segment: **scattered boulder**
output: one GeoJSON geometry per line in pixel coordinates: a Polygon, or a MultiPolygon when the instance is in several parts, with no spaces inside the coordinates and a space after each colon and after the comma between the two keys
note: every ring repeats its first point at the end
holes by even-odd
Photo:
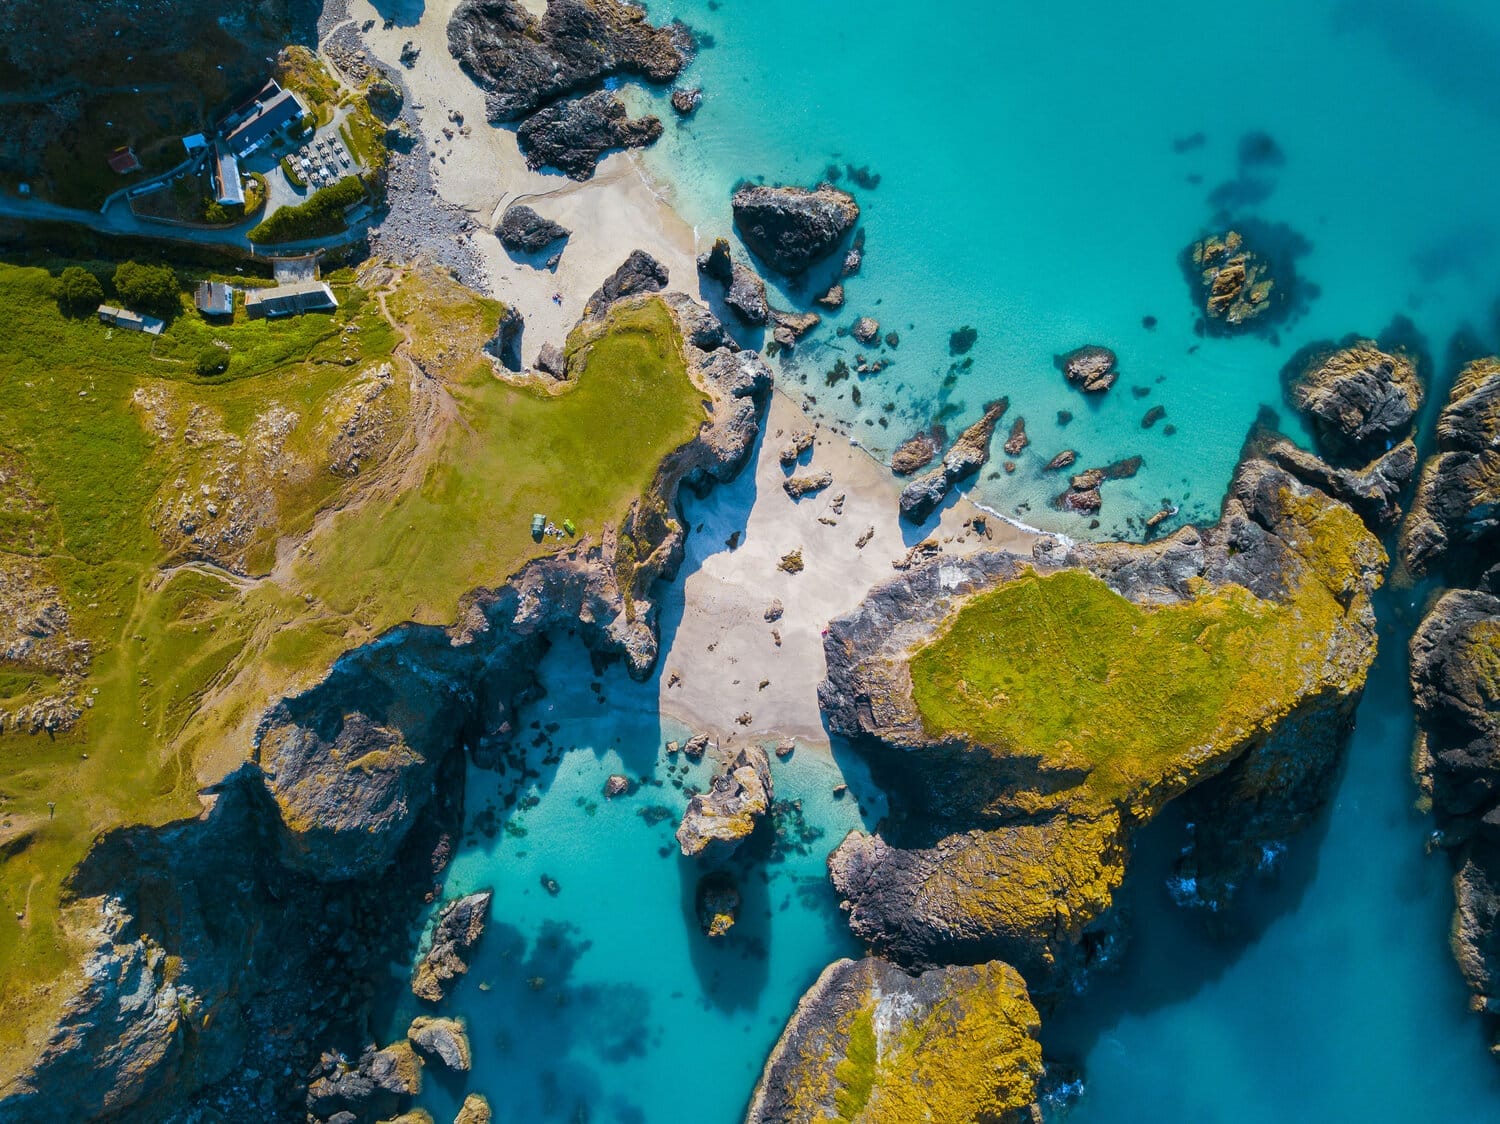
{"type": "Polygon", "coordinates": [[[454,1124],[491,1124],[492,1118],[492,1111],[487,1099],[480,1093],[470,1093],[465,1098],[455,1119],[454,1124]]]}
{"type": "Polygon", "coordinates": [[[781,619],[784,614],[784,607],[781,600],[778,598],[773,600],[764,612],[763,617],[769,623],[773,623],[781,619]]]}
{"type": "Polygon", "coordinates": [[[732,201],[735,225],[746,245],[773,270],[788,276],[798,276],[813,264],[830,255],[859,219],[859,208],[853,197],[825,183],[812,191],[797,187],[746,185],[735,192],[732,201]]]}
{"type": "Polygon", "coordinates": [[[802,549],[798,547],[784,554],[779,561],[777,568],[783,572],[790,574],[800,573],[804,568],[802,549]]]}
{"type": "Polygon", "coordinates": [[[1077,452],[1072,449],[1065,449],[1050,460],[1045,467],[1045,471],[1057,471],[1070,466],[1074,464],[1077,458],[1077,452]]]}
{"type": "Polygon", "coordinates": [[[523,122],[516,132],[518,145],[531,170],[553,166],[575,180],[588,180],[607,151],[653,144],[661,135],[664,127],[655,115],[632,119],[623,100],[615,91],[600,90],[582,96],[557,102],[540,110],[523,122]]]}
{"type": "Polygon", "coordinates": [[[751,746],[740,750],[713,779],[709,791],[692,797],[675,835],[684,856],[703,855],[707,858],[726,858],[753,831],[770,809],[773,798],[773,787],[768,758],[762,748],[751,746]]]}
{"type": "Polygon", "coordinates": [[[611,799],[616,797],[630,794],[634,787],[633,783],[629,778],[619,774],[613,774],[608,777],[602,790],[605,797],[611,799]]]}
{"type": "Polygon", "coordinates": [[[616,301],[635,294],[660,292],[666,288],[669,278],[667,269],[643,250],[635,250],[589,299],[584,310],[584,318],[598,318],[616,301]]]}
{"type": "Polygon", "coordinates": [[[814,299],[814,303],[831,310],[841,309],[845,300],[845,292],[842,283],[834,283],[824,293],[814,299]]]}
{"type": "Polygon", "coordinates": [[[710,744],[709,734],[699,732],[684,743],[683,752],[690,760],[697,761],[702,759],[710,744]]]}
{"type": "Polygon", "coordinates": [[[741,896],[733,876],[725,871],[714,871],[704,875],[699,881],[695,893],[695,909],[703,935],[713,938],[726,936],[736,922],[741,903],[741,896]]]}
{"type": "Polygon", "coordinates": [[[1096,345],[1087,345],[1055,358],[1055,362],[1070,384],[1087,393],[1101,393],[1113,386],[1119,376],[1116,367],[1117,359],[1115,353],[1108,348],[1096,345]]]}
{"type": "Polygon", "coordinates": [[[779,461],[785,467],[789,467],[797,462],[804,453],[813,448],[814,442],[814,435],[812,431],[804,428],[799,428],[793,432],[779,454],[779,461]]]}
{"type": "Polygon", "coordinates": [[[820,324],[822,319],[818,314],[811,312],[790,312],[771,309],[771,319],[778,331],[787,333],[790,338],[784,345],[790,346],[820,324]]]}
{"type": "Polygon", "coordinates": [[[438,1059],[450,1070],[457,1072],[467,1072],[471,1066],[471,1055],[470,1046],[463,1023],[453,1019],[419,1016],[412,1021],[407,1032],[407,1038],[411,1045],[426,1056],[438,1059]]]}
{"type": "Polygon", "coordinates": [[[376,1051],[370,1057],[367,1070],[375,1087],[385,1092],[401,1096],[415,1096],[421,1091],[423,1062],[416,1055],[410,1043],[403,1040],[376,1051]]]}
{"type": "Polygon", "coordinates": [[[1372,340],[1336,350],[1316,352],[1291,381],[1289,398],[1308,422],[1324,455],[1336,463],[1362,465],[1374,460],[1411,432],[1424,395],[1414,362],[1404,352],[1382,352],[1372,340]]]}
{"type": "Polygon", "coordinates": [[[538,253],[557,242],[570,237],[571,232],[559,224],[540,215],[528,205],[516,204],[506,208],[497,231],[497,236],[505,248],[514,252],[532,254],[538,253]]]}
{"type": "Polygon", "coordinates": [[[880,324],[871,317],[860,317],[854,324],[850,330],[853,337],[862,344],[868,345],[880,335],[880,324]]]}
{"type": "Polygon", "coordinates": [[[833,483],[832,473],[824,469],[811,472],[794,475],[783,480],[783,487],[787,495],[795,500],[822,490],[833,483]]]}
{"type": "Polygon", "coordinates": [[[679,87],[673,90],[670,97],[670,102],[675,112],[684,117],[690,116],[696,112],[701,105],[703,98],[703,93],[700,87],[684,88],[679,87]]]}
{"type": "Polygon", "coordinates": [[[732,270],[732,278],[724,296],[725,304],[730,308],[748,325],[757,326],[766,324],[770,317],[765,283],[755,271],[740,263],[734,263],[732,270]]]}
{"type": "Polygon", "coordinates": [[[542,345],[538,352],[535,365],[537,369],[559,380],[567,378],[567,369],[565,356],[561,348],[550,342],[542,345]]]}
{"type": "Polygon", "coordinates": [[[995,428],[1008,407],[1008,399],[1003,398],[987,404],[982,418],[964,431],[944,457],[938,468],[908,484],[901,494],[899,503],[902,517],[913,524],[922,524],[941,505],[952,487],[977,473],[989,457],[989,444],[995,428]]]}
{"type": "Polygon", "coordinates": [[[485,890],[454,900],[443,908],[433,934],[431,945],[416,966],[411,983],[412,991],[417,997],[432,1002],[442,1001],[451,982],[468,971],[468,956],[481,936],[487,921],[492,898],[492,891],[485,890]]]}
{"type": "Polygon", "coordinates": [[[727,239],[720,237],[715,240],[710,249],[697,257],[697,267],[700,273],[721,283],[727,285],[732,282],[733,263],[730,245],[727,239]]]}

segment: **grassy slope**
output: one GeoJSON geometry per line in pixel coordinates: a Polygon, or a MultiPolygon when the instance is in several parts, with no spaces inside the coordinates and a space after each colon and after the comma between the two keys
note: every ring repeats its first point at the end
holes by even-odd
{"type": "Polygon", "coordinates": [[[1001,754],[1033,754],[1049,765],[1088,768],[1087,789],[1107,802],[1124,799],[1173,769],[1187,749],[1237,739],[1293,704],[1306,683],[1306,638],[1326,629],[1340,609],[1326,588],[1309,580],[1286,605],[1261,601],[1239,586],[1204,592],[1188,603],[1146,608],[1126,600],[1090,574],[1069,570],[1045,577],[1030,573],[974,598],[911,661],[914,699],[929,733],[967,737],[1001,754]]]}
{"type": "MultiPolygon", "coordinates": [[[[351,481],[327,471],[251,482],[276,493],[279,520],[249,551],[249,581],[177,568],[147,518],[159,490],[201,478],[205,453],[180,433],[188,416],[208,417],[226,432],[244,437],[269,401],[293,408],[306,420],[292,435],[316,457],[317,425],[349,384],[398,345],[377,301],[343,280],[339,315],[212,328],[185,312],[159,341],[61,317],[50,299],[47,272],[0,265],[0,300],[9,328],[0,337],[0,456],[20,461],[37,503],[0,521],[0,552],[27,552],[61,590],[77,634],[91,639],[95,660],[83,690],[98,693],[74,730],[53,738],[7,731],[0,736],[0,1000],[10,1016],[0,1027],[0,1082],[24,1064],[67,991],[66,976],[79,951],[59,916],[59,885],[98,833],[123,823],[160,822],[194,812],[199,785],[244,757],[255,713],[281,693],[308,684],[340,652],[407,618],[445,621],[468,588],[498,582],[543,549],[528,536],[531,511],[572,517],[585,534],[619,518],[667,452],[691,438],[704,417],[700,396],[687,377],[665,306],[652,303],[593,346],[582,377],[554,399],[498,380],[478,349],[498,324],[501,308],[433,275],[408,275],[389,298],[390,311],[412,331],[410,346],[452,401],[429,441],[407,432],[400,463],[351,481]],[[165,438],[152,437],[131,397],[142,387],[162,393],[177,429],[165,438]],[[200,380],[191,359],[215,338],[228,340],[236,359],[227,379],[200,380]],[[289,534],[305,539],[293,562],[271,570],[274,539],[289,534]]],[[[399,423],[410,430],[411,404],[404,391],[397,401],[399,423]]],[[[17,691],[33,680],[9,673],[0,688],[17,691]]]]}

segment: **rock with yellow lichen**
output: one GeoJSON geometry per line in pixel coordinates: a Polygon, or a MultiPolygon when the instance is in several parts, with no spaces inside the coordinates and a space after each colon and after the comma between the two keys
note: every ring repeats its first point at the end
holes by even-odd
{"type": "Polygon", "coordinates": [[[752,1099],[746,1124],[810,1124],[832,1120],[845,1124],[965,1124],[976,1120],[1005,1124],[1029,1119],[1042,1069],[1038,1017],[1019,972],[1002,962],[935,969],[913,976],[882,959],[873,957],[858,961],[844,959],[828,967],[802,1000],[767,1062],[752,1099]]]}
{"type": "Polygon", "coordinates": [[[470,1093],[465,1098],[455,1119],[454,1124],[490,1124],[492,1117],[492,1111],[487,1099],[480,1093],[470,1093]]]}
{"type": "Polygon", "coordinates": [[[750,746],[740,750],[712,780],[709,791],[692,797],[676,832],[676,838],[683,856],[702,855],[706,858],[726,858],[752,833],[770,809],[774,792],[768,757],[759,746],[750,746]]]}
{"type": "Polygon", "coordinates": [[[1500,550],[1500,358],[1491,357],[1470,363],[1458,376],[1437,424],[1437,452],[1424,463],[1409,515],[1401,531],[1400,552],[1404,567],[1415,576],[1447,567],[1463,575],[1487,567],[1500,550]]]}
{"type": "Polygon", "coordinates": [[[1069,544],[1043,539],[1029,559],[999,552],[929,561],[873,592],[853,613],[832,622],[824,643],[829,675],[819,694],[832,731],[853,738],[892,797],[892,817],[879,837],[852,834],[830,858],[830,869],[856,934],[878,951],[912,967],[1003,959],[1020,967],[1034,987],[1070,986],[1113,944],[1112,896],[1124,877],[1131,834],[1175,798],[1192,801],[1197,829],[1183,872],[1202,902],[1222,906],[1270,845],[1300,827],[1325,802],[1376,644],[1371,597],[1385,566],[1385,552],[1353,511],[1268,461],[1252,457],[1240,464],[1217,526],[1184,529],[1153,544],[1069,544]]]}
{"type": "Polygon", "coordinates": [[[1276,282],[1264,257],[1249,247],[1241,233],[1231,229],[1221,235],[1211,235],[1195,243],[1188,252],[1197,278],[1199,302],[1211,325],[1217,325],[1220,331],[1242,331],[1253,321],[1266,315],[1276,304],[1276,282]]]}

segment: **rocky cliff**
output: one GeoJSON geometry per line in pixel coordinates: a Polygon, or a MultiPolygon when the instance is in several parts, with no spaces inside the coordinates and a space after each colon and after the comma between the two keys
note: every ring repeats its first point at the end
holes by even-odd
{"type": "Polygon", "coordinates": [[[803,998],[768,1060],[752,1099],[746,1124],[807,1124],[834,1119],[852,1124],[904,1124],[920,1120],[938,1124],[964,1124],[974,1121],[1014,1124],[1030,1119],[1041,1069],[1041,1050],[1035,1038],[1040,1022],[1019,973],[1002,963],[940,968],[912,976],[879,957],[840,961],[830,966],[803,998]]]}
{"type": "MultiPolygon", "coordinates": [[[[534,686],[534,666],[552,629],[575,628],[600,659],[623,658],[634,675],[647,674],[658,654],[652,584],[680,564],[686,531],[675,514],[680,487],[704,489],[737,473],[750,455],[772,376],[759,356],[738,350],[712,315],[685,296],[643,294],[620,303],[663,301],[671,312],[692,380],[705,397],[706,419],[697,436],[664,459],[647,494],[598,539],[534,561],[499,586],[470,594],[451,628],[405,625],[342,657],[317,687],[272,706],[259,725],[253,761],[212,792],[212,810],[201,820],[115,832],[100,841],[73,881],[74,911],[97,916],[87,978],[42,1057],[0,1103],[0,1122],[157,1119],[157,1097],[269,1119],[302,1118],[300,1081],[314,1059],[317,1037],[333,1026],[361,1035],[368,981],[393,957],[406,957],[409,922],[446,861],[461,813],[464,747],[480,762],[494,765],[510,736],[513,707],[534,686]]],[[[610,330],[609,316],[576,328],[568,350],[576,358],[610,330]]]]}
{"type": "Polygon", "coordinates": [[[1000,553],[929,561],[874,591],[853,613],[832,622],[825,643],[829,674],[819,693],[831,729],[855,740],[892,798],[892,819],[879,838],[852,833],[829,859],[854,932],[880,953],[912,968],[1003,959],[1019,967],[1035,991],[1074,986],[1087,965],[1109,947],[1113,893],[1124,877],[1131,835],[1171,800],[1186,797],[1205,811],[1186,867],[1200,901],[1218,907],[1256,866],[1264,845],[1295,830],[1325,801],[1376,644],[1370,597],[1386,564],[1381,546],[1351,510],[1267,461],[1251,457],[1240,465],[1216,527],[1186,529],[1149,545],[1040,543],[1031,559],[1000,553]]]}

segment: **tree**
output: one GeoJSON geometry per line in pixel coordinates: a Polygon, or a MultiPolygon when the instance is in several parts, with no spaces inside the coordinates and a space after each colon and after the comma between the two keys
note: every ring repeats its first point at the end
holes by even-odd
{"type": "Polygon", "coordinates": [[[73,315],[87,315],[97,309],[104,299],[103,286],[96,275],[78,266],[69,266],[62,271],[55,284],[55,295],[60,307],[65,313],[73,315]]]}
{"type": "Polygon", "coordinates": [[[224,373],[229,368],[230,354],[228,350],[214,345],[210,345],[199,352],[196,361],[196,368],[199,375],[205,377],[210,377],[224,373]]]}
{"type": "Polygon", "coordinates": [[[167,317],[180,309],[179,287],[175,273],[170,266],[146,264],[128,261],[117,266],[113,279],[115,290],[128,306],[137,311],[151,311],[167,317]]]}

